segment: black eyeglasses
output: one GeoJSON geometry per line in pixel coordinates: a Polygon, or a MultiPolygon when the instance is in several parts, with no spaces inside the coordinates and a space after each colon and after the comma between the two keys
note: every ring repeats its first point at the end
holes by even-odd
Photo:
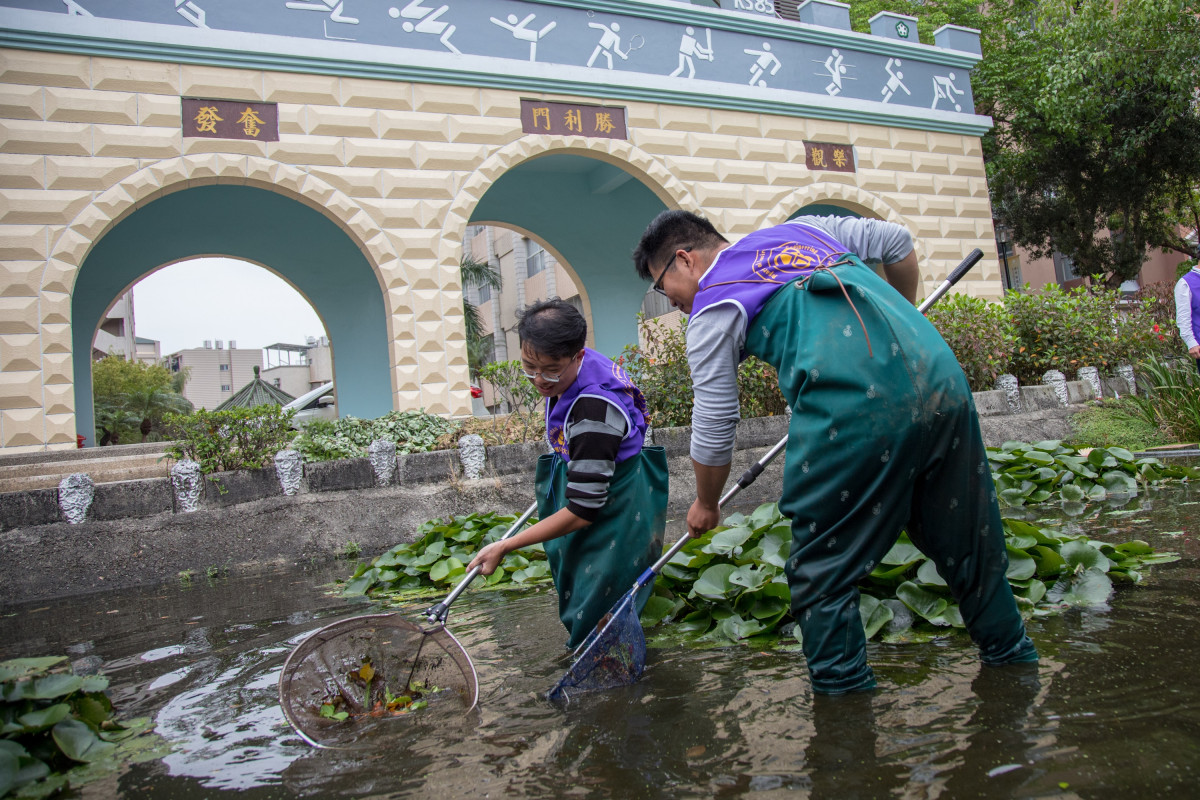
{"type": "Polygon", "coordinates": [[[666,296],[666,293],[662,286],[662,282],[666,274],[673,266],[678,255],[679,249],[681,249],[685,252],[692,252],[692,247],[677,248],[671,259],[660,274],[658,278],[654,283],[652,287],[653,290],[663,296],[666,296]]]}

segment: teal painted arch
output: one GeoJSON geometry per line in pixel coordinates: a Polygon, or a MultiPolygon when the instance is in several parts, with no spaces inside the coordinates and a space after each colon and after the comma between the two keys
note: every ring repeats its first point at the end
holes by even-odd
{"type": "Polygon", "coordinates": [[[635,272],[631,255],[650,220],[668,207],[650,188],[632,174],[607,161],[578,154],[552,153],[530,159],[510,168],[487,189],[470,216],[470,224],[496,224],[530,232],[554,249],[573,269],[588,297],[595,348],[610,357],[617,357],[625,345],[637,343],[637,316],[649,286],[635,272]]]}
{"type": "Polygon", "coordinates": [[[387,310],[377,273],[352,238],[329,218],[299,201],[266,189],[237,184],[212,184],[180,190],[156,199],[125,216],[96,242],[78,272],[71,299],[76,429],[94,445],[94,419],[90,352],[95,331],[108,307],[137,280],[165,265],[199,256],[227,256],[266,266],[289,282],[308,299],[324,323],[333,348],[336,389],[340,414],[372,419],[393,410],[393,403],[387,310]]]}

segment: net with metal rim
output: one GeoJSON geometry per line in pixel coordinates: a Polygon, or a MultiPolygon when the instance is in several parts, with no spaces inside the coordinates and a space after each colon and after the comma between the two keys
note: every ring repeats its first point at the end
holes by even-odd
{"type": "Polygon", "coordinates": [[[306,638],[286,659],[279,680],[280,703],[286,718],[305,741],[319,747],[337,747],[360,736],[363,722],[401,717],[411,714],[465,713],[475,706],[478,696],[477,676],[470,658],[455,637],[440,623],[426,630],[394,613],[354,617],[327,625],[306,638]]]}
{"type": "Polygon", "coordinates": [[[547,695],[552,702],[567,703],[576,695],[633,684],[641,678],[645,668],[646,648],[645,638],[635,606],[635,592],[629,592],[610,613],[612,618],[602,621],[580,646],[576,658],[568,671],[547,695]]]}

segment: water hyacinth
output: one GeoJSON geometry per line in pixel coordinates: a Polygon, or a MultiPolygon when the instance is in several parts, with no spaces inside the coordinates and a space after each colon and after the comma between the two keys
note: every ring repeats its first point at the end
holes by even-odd
{"type": "Polygon", "coordinates": [[[1013,507],[1059,500],[1067,503],[1100,502],[1111,496],[1136,496],[1142,486],[1156,485],[1166,481],[1200,478],[1200,469],[1181,465],[1168,465],[1153,457],[1137,457],[1128,450],[1116,447],[1081,450],[1064,444],[1058,440],[1047,440],[1030,444],[1014,441],[1004,443],[1000,448],[987,448],[990,467],[1001,504],[1013,507]]]}

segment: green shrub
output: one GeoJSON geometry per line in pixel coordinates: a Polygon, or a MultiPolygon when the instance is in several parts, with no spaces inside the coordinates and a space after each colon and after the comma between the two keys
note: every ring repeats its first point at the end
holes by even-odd
{"type": "Polygon", "coordinates": [[[178,460],[186,458],[199,462],[203,474],[240,469],[258,469],[272,465],[274,456],[291,442],[296,433],[289,426],[296,412],[283,410],[277,405],[261,405],[253,408],[236,408],[219,411],[200,410],[187,415],[168,415],[164,421],[164,429],[173,443],[166,450],[167,455],[178,460]]]}
{"type": "Polygon", "coordinates": [[[309,462],[365,457],[372,442],[378,440],[395,443],[398,453],[426,452],[435,449],[439,439],[457,428],[458,422],[420,411],[393,411],[378,418],[366,420],[350,416],[333,421],[315,420],[307,424],[292,446],[309,462]]]}
{"type": "Polygon", "coordinates": [[[521,422],[519,429],[523,437],[535,438],[544,431],[544,424],[538,424],[544,404],[542,397],[523,372],[523,368],[519,359],[499,362],[491,362],[483,366],[479,371],[479,377],[491,385],[499,397],[507,403],[512,412],[521,422]]]}
{"type": "Polygon", "coordinates": [[[787,404],[779,388],[777,371],[770,365],[751,355],[739,364],[738,375],[739,403],[742,417],[748,418],[772,416],[786,413],[787,404]]]}
{"type": "Polygon", "coordinates": [[[953,295],[934,306],[927,315],[954,353],[962,368],[973,391],[984,391],[994,388],[998,377],[1010,371],[1016,344],[1012,320],[1003,305],[964,295],[953,295]]]}
{"type": "Polygon", "coordinates": [[[1051,284],[1036,292],[1025,293],[1010,291],[1004,295],[1004,304],[1012,320],[1018,345],[1013,357],[1012,371],[1022,385],[1040,385],[1045,372],[1052,369],[1058,370],[1073,378],[1082,366],[1096,366],[1102,374],[1112,374],[1119,361],[1118,329],[1116,325],[1119,292],[1104,289],[1088,290],[1080,287],[1065,291],[1056,284],[1051,284]]]}
{"type": "Polygon", "coordinates": [[[666,323],[660,318],[649,318],[639,315],[639,324],[646,346],[627,345],[618,361],[641,391],[646,401],[648,422],[652,427],[663,428],[690,425],[693,401],[693,385],[686,355],[686,321],[678,326],[666,323]]]}

